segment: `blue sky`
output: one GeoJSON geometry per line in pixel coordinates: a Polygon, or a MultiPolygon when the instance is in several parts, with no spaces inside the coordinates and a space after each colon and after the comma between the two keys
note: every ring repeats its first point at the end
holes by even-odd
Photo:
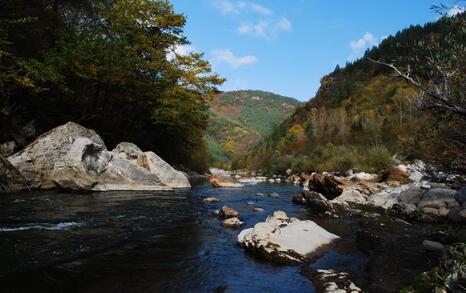
{"type": "Polygon", "coordinates": [[[306,101],[314,95],[319,86],[321,77],[334,69],[337,64],[343,65],[348,61],[359,58],[367,48],[377,44],[384,38],[412,24],[423,24],[438,18],[429,8],[434,4],[438,4],[440,0],[332,0],[254,0],[250,1],[234,0],[172,0],[176,11],[184,14],[187,18],[185,33],[192,45],[178,50],[204,52],[206,58],[213,64],[214,70],[227,79],[221,90],[250,89],[265,90],[306,101]]]}

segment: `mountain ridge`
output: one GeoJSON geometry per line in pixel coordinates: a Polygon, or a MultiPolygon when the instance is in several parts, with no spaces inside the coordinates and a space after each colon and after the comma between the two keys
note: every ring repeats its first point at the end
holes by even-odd
{"type": "Polygon", "coordinates": [[[289,115],[302,103],[293,98],[275,94],[270,92],[259,90],[238,90],[234,91],[226,91],[215,96],[209,103],[209,125],[207,129],[207,141],[212,164],[217,167],[228,168],[230,163],[239,155],[243,154],[253,146],[267,136],[271,134],[275,126],[282,122],[289,115]]]}

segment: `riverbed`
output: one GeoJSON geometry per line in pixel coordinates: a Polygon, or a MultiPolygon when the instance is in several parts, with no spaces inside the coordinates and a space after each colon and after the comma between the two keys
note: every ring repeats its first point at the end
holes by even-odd
{"type": "Polygon", "coordinates": [[[132,192],[78,193],[48,192],[37,192],[3,195],[0,199],[0,278],[3,292],[222,292],[315,292],[312,282],[300,273],[302,266],[277,266],[248,255],[236,242],[236,238],[241,229],[250,227],[263,220],[274,211],[283,210],[291,217],[314,220],[325,229],[342,237],[335,246],[306,266],[350,272],[357,278],[364,274],[367,258],[355,248],[354,235],[349,220],[317,218],[303,206],[292,204],[292,196],[301,192],[301,187],[288,184],[264,184],[248,185],[241,188],[215,189],[206,184],[194,186],[191,190],[172,193],[132,192]],[[228,229],[220,225],[221,220],[212,214],[224,204],[240,212],[239,218],[246,224],[240,229],[228,229]],[[202,201],[206,197],[218,197],[221,202],[208,204],[202,201]],[[264,212],[254,212],[254,207],[262,207],[264,212]],[[279,193],[278,197],[267,196],[274,192],[279,193]]]}

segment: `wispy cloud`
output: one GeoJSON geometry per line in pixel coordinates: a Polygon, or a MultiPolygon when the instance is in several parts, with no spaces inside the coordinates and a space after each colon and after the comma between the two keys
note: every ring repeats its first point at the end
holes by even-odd
{"type": "Polygon", "coordinates": [[[237,29],[238,33],[244,35],[249,35],[257,37],[261,37],[267,39],[271,39],[275,37],[278,33],[292,30],[292,23],[288,19],[284,17],[276,21],[272,22],[262,20],[251,23],[242,23],[237,29]]]}
{"type": "Polygon", "coordinates": [[[214,50],[212,53],[212,59],[211,61],[214,66],[217,66],[221,64],[226,64],[233,68],[234,69],[236,69],[244,65],[247,65],[255,63],[259,60],[258,59],[257,57],[253,55],[237,56],[229,49],[217,49],[219,50],[214,50]]]}
{"type": "Polygon", "coordinates": [[[465,7],[455,6],[451,8],[450,8],[448,12],[449,17],[450,16],[454,16],[461,13],[465,12],[465,7]]]}
{"type": "Polygon", "coordinates": [[[270,15],[274,12],[272,10],[266,7],[256,3],[248,1],[242,1],[220,0],[211,0],[214,7],[224,14],[239,14],[244,11],[252,12],[264,15],[270,15]]]}
{"type": "Polygon", "coordinates": [[[352,50],[351,54],[350,55],[347,59],[348,61],[352,61],[356,59],[362,55],[366,49],[370,48],[376,45],[386,37],[380,38],[379,38],[375,36],[371,33],[370,32],[366,32],[361,38],[355,41],[350,42],[350,46],[352,50]]]}

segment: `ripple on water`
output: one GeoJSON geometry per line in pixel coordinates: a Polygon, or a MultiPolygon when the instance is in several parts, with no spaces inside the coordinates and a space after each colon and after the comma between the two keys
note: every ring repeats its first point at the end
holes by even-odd
{"type": "Polygon", "coordinates": [[[83,223],[71,222],[64,222],[62,223],[32,223],[14,227],[0,227],[0,232],[13,232],[17,231],[36,230],[49,230],[54,231],[65,230],[69,230],[76,227],[82,226],[84,225],[83,223]]]}

